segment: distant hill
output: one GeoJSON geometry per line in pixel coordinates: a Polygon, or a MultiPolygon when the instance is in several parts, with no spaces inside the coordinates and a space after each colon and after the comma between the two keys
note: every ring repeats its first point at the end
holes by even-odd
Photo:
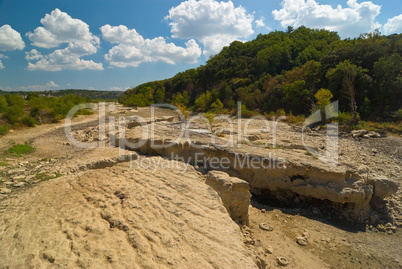
{"type": "MultiPolygon", "coordinates": [[[[79,96],[85,98],[95,99],[108,100],[116,100],[125,93],[122,91],[109,91],[87,90],[71,89],[67,89],[65,90],[43,91],[34,91],[41,96],[54,97],[59,97],[72,94],[73,95],[79,96]]],[[[13,94],[17,94],[22,96],[26,96],[30,93],[33,93],[33,91],[4,91],[0,90],[0,95],[4,95],[8,93],[13,94]]]]}
{"type": "Polygon", "coordinates": [[[265,35],[259,34],[254,40],[247,42],[234,41],[218,54],[210,58],[205,65],[179,73],[170,79],[146,83],[127,90],[118,102],[128,106],[144,106],[154,103],[168,102],[174,104],[180,104],[199,111],[206,111],[218,108],[233,110],[238,100],[250,110],[266,113],[283,109],[287,113],[310,115],[316,101],[315,94],[322,88],[329,89],[333,95],[332,100],[339,100],[340,111],[350,112],[353,106],[355,111],[359,112],[361,117],[375,119],[396,111],[402,107],[402,34],[385,36],[378,32],[363,34],[358,38],[341,40],[337,33],[325,30],[307,28],[303,26],[295,30],[290,26],[287,31],[275,31],[265,35]]]}

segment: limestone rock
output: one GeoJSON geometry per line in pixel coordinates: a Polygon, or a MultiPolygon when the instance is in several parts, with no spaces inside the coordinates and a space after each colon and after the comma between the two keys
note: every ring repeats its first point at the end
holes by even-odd
{"type": "Polygon", "coordinates": [[[307,238],[305,237],[297,237],[296,240],[297,243],[302,246],[306,246],[307,244],[307,238]]]}
{"type": "Polygon", "coordinates": [[[355,130],[351,131],[351,133],[353,138],[362,138],[360,137],[367,138],[381,138],[381,134],[377,133],[379,132],[364,130],[366,129],[363,129],[359,130],[355,130]]]}
{"type": "Polygon", "coordinates": [[[245,247],[240,229],[230,218],[215,191],[205,184],[203,179],[190,165],[183,173],[183,167],[177,162],[165,160],[159,157],[146,158],[145,162],[161,164],[159,168],[140,166],[140,160],[133,161],[135,169],[131,169],[128,163],[117,164],[113,167],[95,170],[89,170],[70,176],[65,176],[50,180],[21,191],[16,195],[0,201],[0,208],[8,208],[0,211],[0,220],[13,219],[13,221],[0,221],[0,230],[1,246],[0,251],[0,267],[9,268],[42,268],[51,267],[76,268],[80,266],[84,268],[199,268],[257,268],[251,253],[245,247]]]}
{"type": "Polygon", "coordinates": [[[355,130],[351,131],[352,136],[353,138],[357,138],[361,137],[369,132],[367,131],[369,130],[362,129],[360,130],[355,130]]]}
{"type": "Polygon", "coordinates": [[[130,129],[134,128],[135,127],[158,122],[171,122],[174,120],[174,116],[164,116],[157,118],[146,118],[146,119],[135,116],[133,117],[132,117],[130,122],[127,124],[127,128],[130,129]]]}
{"type": "Polygon", "coordinates": [[[22,187],[27,183],[23,182],[17,182],[16,184],[15,182],[13,186],[16,187],[22,187]]]}
{"type": "Polygon", "coordinates": [[[11,190],[6,188],[0,188],[0,193],[2,194],[6,194],[11,193],[11,190]]]}
{"type": "Polygon", "coordinates": [[[248,210],[250,202],[251,195],[249,191],[249,184],[245,181],[235,177],[230,177],[227,173],[219,171],[210,171],[207,175],[206,183],[214,189],[222,199],[223,204],[227,210],[232,219],[236,222],[240,224],[248,224],[248,210]]]}
{"type": "Polygon", "coordinates": [[[24,175],[20,175],[20,176],[13,177],[13,181],[19,181],[25,179],[25,176],[24,175]]]}
{"type": "Polygon", "coordinates": [[[266,222],[264,223],[262,223],[259,225],[260,229],[267,231],[273,231],[274,229],[274,228],[270,223],[266,222]]]}
{"type": "Polygon", "coordinates": [[[289,263],[289,261],[284,257],[277,257],[277,261],[280,266],[287,266],[289,263]]]}
{"type": "Polygon", "coordinates": [[[397,192],[398,188],[398,186],[397,182],[384,176],[377,176],[373,178],[369,181],[373,184],[374,190],[374,196],[380,198],[378,199],[383,199],[397,192]]]}
{"type": "Polygon", "coordinates": [[[362,136],[365,138],[381,138],[381,136],[378,132],[372,131],[370,131],[366,134],[362,136]]]}

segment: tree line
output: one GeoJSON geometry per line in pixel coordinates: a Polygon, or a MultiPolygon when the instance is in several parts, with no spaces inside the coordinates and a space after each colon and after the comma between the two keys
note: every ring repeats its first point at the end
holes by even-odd
{"type": "Polygon", "coordinates": [[[377,31],[361,35],[357,38],[341,40],[336,32],[319,29],[310,29],[303,26],[295,30],[291,26],[285,31],[275,31],[264,35],[260,34],[254,40],[247,42],[235,41],[207,61],[205,65],[179,73],[170,79],[149,82],[128,90],[119,98],[119,102],[127,106],[147,106],[153,103],[170,103],[198,111],[222,110],[230,111],[235,109],[237,101],[241,101],[245,110],[262,113],[280,110],[297,115],[307,115],[317,109],[317,93],[321,90],[329,91],[333,100],[339,100],[340,111],[348,112],[352,121],[363,119],[380,120],[401,112],[402,104],[402,34],[386,36],[377,31]]]}
{"type": "MultiPolygon", "coordinates": [[[[76,105],[93,101],[92,99],[82,97],[74,95],[66,95],[59,97],[40,97],[36,92],[31,92],[25,98],[17,94],[12,94],[8,93],[0,96],[0,135],[4,135],[8,132],[10,128],[16,128],[25,126],[30,127],[40,124],[57,122],[65,118],[70,110],[76,105]]],[[[83,109],[76,114],[90,114],[93,112],[83,109]]]]}

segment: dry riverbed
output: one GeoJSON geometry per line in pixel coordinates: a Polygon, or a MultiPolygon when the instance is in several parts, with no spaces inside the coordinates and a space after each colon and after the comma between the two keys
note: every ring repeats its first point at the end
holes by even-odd
{"type": "MultiPolygon", "coordinates": [[[[4,152],[12,143],[30,142],[36,151],[20,157],[2,153],[0,171],[0,268],[51,268],[55,267],[82,268],[275,268],[283,267],[290,268],[402,268],[401,234],[402,216],[402,189],[388,198],[387,211],[391,219],[382,221],[380,214],[374,225],[362,223],[357,224],[341,221],[317,201],[313,203],[290,203],[286,206],[278,201],[252,196],[249,208],[249,225],[239,225],[232,221],[217,193],[205,183],[205,172],[201,168],[155,156],[139,156],[133,151],[124,151],[124,158],[119,159],[119,149],[115,147],[85,149],[73,146],[66,138],[63,123],[15,131],[0,139],[0,152],[4,152]],[[158,164],[158,167],[141,167],[141,163],[158,164]]],[[[341,133],[339,162],[359,174],[380,174],[400,183],[401,157],[401,137],[354,138],[349,134],[341,133]]],[[[297,152],[312,162],[318,161],[300,146],[300,127],[278,123],[277,151],[297,152]]],[[[74,118],[73,132],[82,142],[93,142],[97,134],[97,115],[74,118]]],[[[256,151],[273,143],[271,133],[257,131],[264,129],[261,122],[255,121],[246,143],[256,151]]],[[[325,150],[325,130],[311,130],[306,143],[321,153],[325,150]]],[[[118,107],[114,115],[138,115],[148,119],[149,109],[134,110],[118,107]]],[[[219,123],[214,126],[221,139],[228,139],[227,125],[219,123]]],[[[156,117],[176,116],[175,111],[157,110],[156,117]]],[[[178,118],[174,118],[171,122],[161,121],[159,125],[173,124],[178,118]]],[[[200,124],[191,127],[202,129],[200,124]]]]}

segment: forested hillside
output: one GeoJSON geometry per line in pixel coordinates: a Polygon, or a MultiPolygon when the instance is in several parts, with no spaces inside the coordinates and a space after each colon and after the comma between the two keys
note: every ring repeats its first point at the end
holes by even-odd
{"type": "Polygon", "coordinates": [[[383,36],[377,32],[362,35],[358,38],[341,40],[337,33],[325,30],[310,29],[302,26],[294,31],[290,26],[286,32],[276,31],[265,35],[259,34],[256,39],[245,43],[234,41],[229,47],[225,47],[220,53],[210,58],[205,65],[179,73],[170,79],[145,83],[127,91],[118,101],[128,106],[145,106],[154,103],[167,102],[201,111],[225,108],[229,110],[235,108],[236,101],[242,101],[247,109],[262,113],[284,109],[287,113],[300,114],[308,114],[313,110],[316,100],[314,96],[321,88],[329,89],[333,95],[332,100],[339,100],[341,111],[353,112],[357,110],[362,118],[380,119],[382,117],[393,113],[402,107],[402,35],[383,36]]]}

